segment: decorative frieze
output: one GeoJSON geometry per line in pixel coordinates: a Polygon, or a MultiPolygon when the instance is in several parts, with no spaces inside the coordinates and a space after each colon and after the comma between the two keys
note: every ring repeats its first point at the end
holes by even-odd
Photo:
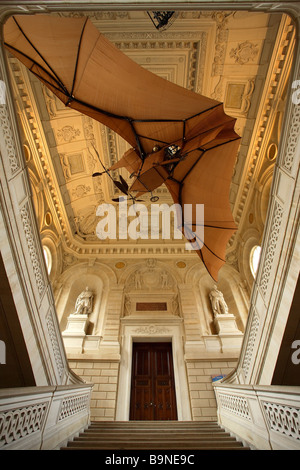
{"type": "MultiPolygon", "coordinates": [[[[274,68],[270,77],[268,89],[265,98],[264,104],[260,114],[259,123],[253,140],[253,144],[249,153],[249,159],[247,163],[247,171],[245,174],[244,180],[241,184],[241,191],[234,212],[234,216],[236,224],[240,224],[248,198],[250,189],[260,161],[261,161],[261,152],[265,150],[265,139],[269,138],[270,114],[270,110],[277,105],[279,86],[284,78],[285,71],[288,65],[289,59],[293,49],[292,46],[286,47],[287,44],[293,44],[290,40],[293,33],[292,19],[287,18],[285,21],[285,26],[281,41],[276,53],[274,60],[274,68]]],[[[295,133],[291,131],[292,138],[290,138],[291,143],[289,160],[294,158],[295,146],[295,133]]],[[[229,241],[228,246],[232,246],[237,240],[237,231],[229,241]]],[[[298,122],[298,126],[293,129],[299,128],[299,111],[298,117],[293,118],[293,122],[298,122]]]]}
{"type": "MultiPolygon", "coordinates": [[[[149,265],[149,259],[147,265],[140,268],[133,272],[129,279],[125,288],[126,292],[131,291],[137,291],[141,290],[146,291],[152,291],[153,289],[160,290],[170,290],[174,289],[174,282],[170,274],[165,270],[158,266],[154,265],[153,266],[149,265]]],[[[156,260],[152,260],[150,261],[156,262],[156,260]]]]}
{"type": "Polygon", "coordinates": [[[152,325],[147,325],[145,326],[136,328],[134,331],[133,329],[134,333],[135,333],[147,336],[149,336],[157,334],[164,334],[169,332],[169,329],[166,328],[162,326],[152,325]]]}

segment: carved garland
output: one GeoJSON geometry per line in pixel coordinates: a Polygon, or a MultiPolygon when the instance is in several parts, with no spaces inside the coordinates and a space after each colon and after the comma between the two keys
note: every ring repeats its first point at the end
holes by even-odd
{"type": "Polygon", "coordinates": [[[146,325],[148,326],[140,327],[134,330],[135,333],[147,335],[160,334],[168,333],[170,331],[166,328],[154,325],[146,325]]]}

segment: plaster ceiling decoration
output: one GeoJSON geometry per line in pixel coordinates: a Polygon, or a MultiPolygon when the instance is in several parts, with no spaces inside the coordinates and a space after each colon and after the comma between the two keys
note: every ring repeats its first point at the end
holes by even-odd
{"type": "MultiPolygon", "coordinates": [[[[179,12],[175,21],[167,31],[156,31],[146,11],[74,12],[51,13],[62,16],[87,16],[100,31],[123,52],[140,65],[159,76],[179,85],[214,99],[224,102],[226,113],[237,119],[236,130],[242,138],[242,144],[249,141],[254,125],[253,116],[249,114],[251,108],[256,109],[260,101],[264,86],[265,58],[270,56],[273,45],[268,36],[275,37],[280,24],[280,17],[270,21],[270,15],[264,13],[199,11],[179,12]]],[[[77,255],[83,253],[112,253],[111,241],[100,241],[96,235],[97,216],[96,211],[98,205],[121,195],[108,177],[92,178],[92,173],[101,170],[93,146],[97,148],[107,168],[117,163],[129,146],[120,136],[98,122],[64,106],[54,95],[14,59],[9,58],[16,87],[27,104],[26,113],[30,109],[31,123],[35,123],[33,138],[43,148],[41,161],[64,238],[68,248],[75,251],[77,255]]],[[[194,256],[193,252],[184,251],[184,241],[172,239],[167,242],[161,240],[113,240],[113,249],[132,256],[133,253],[176,254],[181,257],[194,256]]],[[[238,191],[247,155],[240,151],[233,177],[233,189],[231,203],[234,210],[239,202],[235,198],[238,191]]],[[[160,198],[158,203],[173,203],[164,185],[154,191],[160,198]]],[[[117,169],[113,177],[121,175],[129,182],[129,175],[125,169],[117,169]]],[[[147,196],[144,203],[149,204],[147,196]]]]}

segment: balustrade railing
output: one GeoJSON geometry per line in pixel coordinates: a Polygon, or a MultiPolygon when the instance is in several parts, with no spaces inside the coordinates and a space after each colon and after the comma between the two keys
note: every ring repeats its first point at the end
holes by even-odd
{"type": "Polygon", "coordinates": [[[218,407],[218,413],[219,423],[232,433],[257,449],[291,449],[300,450],[300,387],[274,386],[230,385],[220,383],[215,385],[215,390],[218,407]]]}
{"type": "Polygon", "coordinates": [[[14,389],[5,389],[0,391],[0,450],[15,450],[54,449],[63,444],[87,425],[89,421],[89,405],[92,385],[84,384],[73,386],[59,386],[33,387],[14,389]]]}

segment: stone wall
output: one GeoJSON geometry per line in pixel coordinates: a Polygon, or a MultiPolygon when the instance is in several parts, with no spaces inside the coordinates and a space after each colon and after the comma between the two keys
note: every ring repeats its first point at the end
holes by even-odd
{"type": "Polygon", "coordinates": [[[104,362],[95,360],[91,361],[83,360],[70,361],[70,366],[73,371],[82,378],[85,382],[94,384],[92,392],[90,408],[90,417],[91,421],[111,421],[115,419],[116,401],[119,363],[115,362],[104,362]]]}
{"type": "MultiPolygon", "coordinates": [[[[82,378],[85,382],[94,384],[92,392],[91,403],[91,414],[90,419],[93,421],[111,421],[115,420],[116,412],[117,393],[119,378],[119,363],[115,361],[111,362],[95,360],[80,360],[70,360],[70,366],[74,372],[82,378]]],[[[210,359],[189,361],[186,363],[189,393],[192,413],[192,420],[197,421],[215,421],[217,418],[217,405],[212,383],[212,376],[227,375],[236,367],[236,361],[230,360],[211,360],[210,359]]]]}
{"type": "Polygon", "coordinates": [[[188,362],[187,367],[189,388],[192,412],[192,419],[195,421],[213,421],[217,420],[217,407],[215,393],[213,389],[212,380],[213,376],[227,375],[236,367],[236,362],[232,360],[225,361],[215,360],[209,360],[205,359],[188,362]]]}

